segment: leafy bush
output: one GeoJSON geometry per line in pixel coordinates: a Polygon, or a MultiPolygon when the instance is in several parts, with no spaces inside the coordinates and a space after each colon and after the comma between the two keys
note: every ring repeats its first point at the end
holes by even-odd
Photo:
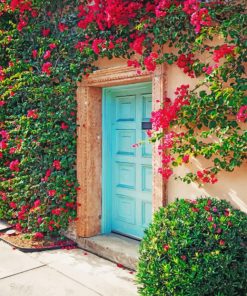
{"type": "Polygon", "coordinates": [[[137,276],[140,287],[140,294],[145,296],[172,295],[186,295],[190,296],[197,295],[232,295],[247,295],[247,215],[240,211],[232,208],[228,202],[209,198],[203,198],[196,200],[186,200],[182,199],[170,204],[165,208],[161,208],[155,215],[152,223],[146,232],[140,248],[140,257],[137,276]]]}

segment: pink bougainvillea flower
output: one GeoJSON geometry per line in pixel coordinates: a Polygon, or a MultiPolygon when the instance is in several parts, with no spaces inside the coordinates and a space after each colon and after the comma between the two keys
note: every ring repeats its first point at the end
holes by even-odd
{"type": "Polygon", "coordinates": [[[209,67],[203,67],[202,69],[206,74],[210,75],[213,71],[213,67],[211,66],[207,66],[209,67]]]}
{"type": "Polygon", "coordinates": [[[61,129],[65,130],[68,129],[69,126],[64,122],[62,122],[61,125],[61,129]]]}
{"type": "Polygon", "coordinates": [[[144,64],[147,70],[151,72],[153,72],[156,68],[156,59],[158,58],[158,54],[154,52],[152,52],[149,56],[144,59],[144,64]]]}
{"type": "Polygon", "coordinates": [[[81,52],[83,51],[86,46],[88,46],[88,41],[85,41],[81,42],[83,41],[78,41],[78,42],[75,46],[75,48],[81,52]]]}
{"type": "Polygon", "coordinates": [[[171,155],[169,155],[163,154],[162,157],[162,162],[163,164],[167,164],[171,162],[172,160],[172,159],[171,155]]]}
{"type": "Polygon", "coordinates": [[[3,150],[7,148],[8,146],[7,142],[3,140],[4,141],[0,141],[0,149],[3,150]]]}
{"type": "MultiPolygon", "coordinates": [[[[32,11],[32,2],[27,0],[11,0],[10,5],[11,10],[14,11],[17,9],[19,9],[20,13],[22,14],[26,11],[32,11]]],[[[1,2],[5,3],[6,1],[5,0],[1,1],[1,2]]]]}
{"type": "Polygon", "coordinates": [[[51,71],[52,63],[48,62],[47,62],[43,64],[42,67],[42,72],[48,74],[46,75],[51,75],[51,71]]]}
{"type": "Polygon", "coordinates": [[[61,170],[61,164],[59,160],[54,160],[53,163],[53,167],[57,170],[61,170]]]}
{"type": "Polygon", "coordinates": [[[0,67],[0,81],[3,81],[5,78],[5,72],[4,74],[3,69],[1,65],[0,67]]]}
{"type": "Polygon", "coordinates": [[[13,147],[11,149],[10,147],[9,154],[14,154],[16,152],[17,148],[13,147]]]}
{"type": "MultiPolygon", "coordinates": [[[[163,108],[160,109],[151,113],[151,116],[152,128],[157,131],[161,129],[167,129],[172,121],[176,119],[177,118],[177,114],[181,107],[185,105],[189,105],[188,96],[188,91],[189,85],[181,85],[181,86],[177,88],[175,93],[177,97],[176,98],[173,104],[169,98],[165,98],[164,101],[163,108]]],[[[162,149],[171,148],[172,146],[172,139],[175,135],[171,133],[165,135],[165,140],[162,149]],[[166,143],[166,147],[164,146],[166,143]]]]}
{"type": "Polygon", "coordinates": [[[230,210],[229,209],[225,209],[224,215],[227,217],[230,216],[230,210]]]}
{"type": "Polygon", "coordinates": [[[37,218],[37,223],[40,224],[42,223],[43,219],[40,217],[37,218]]]}
{"type": "Polygon", "coordinates": [[[213,56],[213,60],[218,63],[220,60],[222,58],[228,55],[232,55],[233,56],[235,55],[234,51],[236,47],[235,45],[230,45],[224,44],[219,47],[219,48],[214,50],[213,56]]]}
{"type": "Polygon", "coordinates": [[[39,15],[37,10],[32,10],[31,12],[31,16],[34,18],[38,17],[38,15],[39,15]]]}
{"type": "Polygon", "coordinates": [[[189,15],[193,14],[193,13],[199,9],[200,4],[198,0],[185,0],[183,3],[183,11],[189,15]]]}
{"type": "Polygon", "coordinates": [[[40,199],[39,199],[35,201],[34,204],[34,208],[36,208],[40,206],[41,204],[41,203],[40,199]]]}
{"type": "Polygon", "coordinates": [[[192,211],[195,212],[199,212],[199,208],[192,207],[192,211]]]}
{"type": "Polygon", "coordinates": [[[9,165],[10,170],[13,171],[19,172],[20,171],[19,166],[20,163],[19,160],[13,160],[15,161],[11,161],[9,165]]]}
{"type": "Polygon", "coordinates": [[[60,32],[64,32],[64,31],[68,30],[68,26],[63,23],[59,23],[58,26],[58,28],[60,32]]]}
{"type": "Polygon", "coordinates": [[[49,44],[49,47],[51,50],[56,48],[58,46],[54,43],[50,43],[52,44],[49,44]]]}
{"type": "Polygon", "coordinates": [[[211,171],[205,169],[202,171],[197,171],[197,175],[198,179],[199,179],[204,183],[208,183],[215,184],[218,180],[215,176],[215,174],[211,173],[211,171]]]}
{"type": "Polygon", "coordinates": [[[224,240],[220,240],[219,243],[220,246],[224,246],[225,245],[225,241],[224,240]]]}
{"type": "Polygon", "coordinates": [[[117,263],[117,267],[120,268],[124,268],[124,265],[120,263],[117,263]]]}
{"type": "Polygon", "coordinates": [[[210,223],[211,222],[213,221],[213,218],[211,214],[207,219],[210,223]]]}
{"type": "Polygon", "coordinates": [[[211,206],[212,202],[213,201],[209,199],[207,202],[207,205],[210,206],[211,206]]]}
{"type": "Polygon", "coordinates": [[[15,8],[16,10],[19,6],[20,2],[20,0],[11,0],[10,5],[11,10],[14,11],[15,11],[15,8]]]}
{"type": "Polygon", "coordinates": [[[163,168],[159,168],[158,171],[163,177],[164,178],[168,180],[173,173],[173,170],[171,168],[167,167],[163,168]]]}
{"type": "Polygon", "coordinates": [[[24,220],[25,220],[26,209],[25,205],[24,207],[22,207],[21,211],[18,212],[18,219],[19,221],[24,220]]]}
{"type": "Polygon", "coordinates": [[[170,246],[168,245],[163,245],[163,249],[166,251],[168,251],[170,248],[170,246]]]}
{"type": "Polygon", "coordinates": [[[208,9],[204,8],[202,8],[197,11],[194,12],[191,16],[191,21],[190,19],[191,24],[195,27],[195,31],[197,34],[200,33],[202,25],[203,26],[211,26],[212,24],[212,20],[210,15],[208,9]]]}
{"type": "Polygon", "coordinates": [[[49,168],[46,172],[45,177],[41,179],[41,181],[46,182],[47,182],[49,177],[51,176],[51,172],[52,172],[49,168]]]}
{"type": "Polygon", "coordinates": [[[20,232],[22,231],[22,227],[20,223],[18,223],[15,225],[15,229],[20,232]]]}
{"type": "Polygon", "coordinates": [[[195,61],[194,56],[194,54],[190,54],[184,55],[186,54],[180,54],[177,61],[177,66],[182,69],[183,69],[183,72],[192,78],[196,77],[192,67],[195,61]]]}
{"type": "Polygon", "coordinates": [[[32,53],[33,60],[34,59],[36,59],[38,54],[38,51],[37,50],[33,50],[32,53]]]}
{"type": "Polygon", "coordinates": [[[52,214],[55,215],[59,216],[63,210],[62,208],[57,208],[52,210],[52,214]]]}
{"type": "Polygon", "coordinates": [[[0,107],[2,107],[7,103],[5,101],[0,101],[0,107]]]}
{"type": "Polygon", "coordinates": [[[158,1],[158,5],[155,8],[155,13],[156,17],[163,17],[167,15],[167,11],[170,7],[172,3],[171,4],[171,0],[160,0],[162,1],[158,1]]]}
{"type": "Polygon", "coordinates": [[[46,172],[45,176],[48,177],[50,177],[51,173],[51,170],[49,168],[46,172]]]}
{"type": "Polygon", "coordinates": [[[17,29],[18,31],[22,31],[24,27],[26,27],[28,24],[27,20],[26,20],[22,18],[20,18],[19,23],[17,25],[17,29]]]}
{"type": "Polygon", "coordinates": [[[245,122],[247,119],[247,105],[243,105],[239,110],[237,116],[237,120],[241,122],[245,122]]]}
{"type": "Polygon", "coordinates": [[[44,55],[44,59],[46,60],[50,58],[51,56],[51,51],[49,50],[47,50],[44,55]]]}
{"type": "Polygon", "coordinates": [[[15,209],[17,208],[17,204],[14,202],[10,202],[9,204],[10,208],[15,209]]]}
{"type": "Polygon", "coordinates": [[[38,115],[36,110],[28,110],[27,115],[28,118],[38,119],[39,115],[38,115]]]}
{"type": "Polygon", "coordinates": [[[36,232],[34,236],[34,239],[39,240],[43,239],[44,238],[44,234],[40,232],[36,232]]]}
{"type": "Polygon", "coordinates": [[[144,36],[146,35],[141,35],[143,36],[136,37],[134,41],[135,42],[130,43],[130,48],[131,48],[137,53],[141,55],[142,55],[143,49],[143,43],[146,37],[144,36]]]}
{"type": "Polygon", "coordinates": [[[76,207],[76,206],[75,202],[66,202],[66,207],[68,208],[72,208],[72,209],[76,207]]]}
{"type": "Polygon", "coordinates": [[[136,60],[128,60],[127,63],[128,66],[130,67],[134,66],[132,67],[139,68],[141,66],[140,63],[136,60]]]}
{"type": "Polygon", "coordinates": [[[56,190],[48,190],[48,194],[50,197],[54,197],[56,193],[56,190]]]}
{"type": "Polygon", "coordinates": [[[1,199],[4,201],[8,200],[7,199],[7,194],[4,192],[0,192],[1,199]]]}
{"type": "Polygon", "coordinates": [[[152,137],[152,130],[147,130],[146,133],[148,137],[152,137]]]}
{"type": "Polygon", "coordinates": [[[184,255],[182,255],[181,258],[183,261],[186,261],[187,257],[184,255]]]}
{"type": "Polygon", "coordinates": [[[108,49],[114,49],[115,47],[114,43],[111,41],[110,40],[108,47],[108,49]]]}
{"type": "Polygon", "coordinates": [[[43,28],[42,31],[42,36],[45,37],[49,36],[51,32],[52,31],[48,28],[43,28]]]}
{"type": "Polygon", "coordinates": [[[105,42],[105,40],[103,39],[98,38],[97,40],[97,38],[93,40],[92,47],[92,48],[96,55],[100,54],[100,53],[104,46],[105,42]]]}
{"type": "Polygon", "coordinates": [[[184,155],[182,159],[182,160],[184,163],[188,163],[189,161],[190,156],[188,155],[184,155]]]}

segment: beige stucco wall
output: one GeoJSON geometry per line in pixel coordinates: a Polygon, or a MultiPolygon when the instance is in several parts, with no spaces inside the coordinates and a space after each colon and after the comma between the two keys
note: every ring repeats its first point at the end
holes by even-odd
{"type": "MultiPolygon", "coordinates": [[[[228,200],[236,206],[246,212],[247,212],[247,195],[246,191],[247,181],[247,162],[241,168],[237,168],[234,172],[228,173],[227,172],[221,173],[218,176],[219,181],[215,184],[212,185],[208,184],[200,188],[197,184],[186,184],[178,180],[170,179],[168,183],[168,200],[169,202],[173,201],[177,198],[181,197],[190,198],[195,198],[199,196],[205,196],[205,195],[228,200]]],[[[168,96],[172,98],[174,97],[173,93],[177,86],[183,84],[189,84],[191,87],[197,83],[197,79],[192,79],[186,75],[175,65],[168,67],[167,74],[167,92],[168,96]]],[[[187,172],[194,171],[202,168],[202,162],[206,168],[208,163],[204,161],[203,162],[198,159],[194,159],[190,165],[191,166],[183,166],[174,170],[176,174],[183,175],[187,172]]]]}

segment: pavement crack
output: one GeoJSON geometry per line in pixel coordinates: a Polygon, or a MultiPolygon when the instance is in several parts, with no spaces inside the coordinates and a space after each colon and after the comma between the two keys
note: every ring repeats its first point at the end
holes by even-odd
{"type": "Polygon", "coordinates": [[[19,272],[3,277],[0,278],[0,281],[7,278],[13,277],[17,275],[32,271],[38,269],[42,268],[48,265],[44,264],[43,265],[29,269],[19,272]]]}
{"type": "Polygon", "coordinates": [[[60,271],[55,268],[51,267],[52,266],[47,265],[47,267],[57,272],[58,273],[59,273],[64,276],[80,285],[81,286],[82,286],[95,293],[100,296],[106,296],[102,294],[97,291],[86,285],[85,285],[79,281],[75,279],[60,271]]]}

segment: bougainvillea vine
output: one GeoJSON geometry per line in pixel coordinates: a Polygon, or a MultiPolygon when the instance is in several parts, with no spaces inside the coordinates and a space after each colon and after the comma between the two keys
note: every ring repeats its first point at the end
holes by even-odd
{"type": "Polygon", "coordinates": [[[245,90],[244,62],[246,62],[246,20],[245,7],[238,1],[209,1],[205,3],[195,0],[154,0],[150,1],[112,0],[78,1],[59,0],[53,1],[29,0],[0,0],[0,7],[0,218],[8,219],[18,230],[35,232],[37,239],[47,233],[56,233],[67,227],[68,223],[76,219],[76,195],[78,188],[75,169],[76,149],[76,105],[75,94],[78,80],[83,79],[95,69],[94,62],[101,57],[114,58],[125,58],[128,65],[136,68],[138,73],[145,69],[154,72],[158,64],[164,63],[177,65],[181,72],[200,81],[194,88],[189,85],[178,85],[173,98],[164,98],[160,108],[152,114],[153,131],[147,131],[151,142],[160,141],[158,147],[162,162],[160,172],[166,179],[174,175],[174,167],[182,164],[186,165],[194,158],[200,156],[211,160],[211,166],[182,176],[175,176],[186,182],[195,181],[212,184],[217,182],[217,173],[222,170],[231,171],[246,160],[246,132],[243,127],[247,119],[245,90]]]}

